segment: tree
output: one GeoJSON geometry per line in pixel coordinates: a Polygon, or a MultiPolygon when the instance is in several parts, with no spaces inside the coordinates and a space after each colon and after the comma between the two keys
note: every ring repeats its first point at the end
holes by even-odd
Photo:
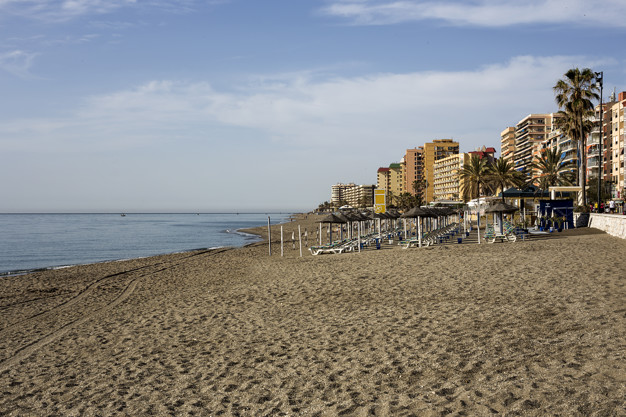
{"type": "Polygon", "coordinates": [[[543,190],[547,190],[551,186],[561,186],[572,185],[575,179],[572,172],[576,167],[572,160],[564,162],[564,156],[559,147],[554,149],[547,149],[538,160],[531,163],[531,167],[539,172],[538,183],[538,187],[543,190]]]}
{"type": "Polygon", "coordinates": [[[522,186],[525,181],[524,175],[520,172],[515,170],[514,165],[509,161],[501,158],[496,160],[493,164],[488,165],[488,170],[487,181],[492,184],[496,193],[499,188],[502,193],[502,202],[504,202],[504,192],[506,187],[513,186],[522,186]]]}
{"type": "Polygon", "coordinates": [[[396,201],[396,206],[400,209],[405,210],[409,209],[415,205],[415,197],[409,193],[407,192],[403,192],[395,197],[396,201]]]}
{"type": "MultiPolygon", "coordinates": [[[[592,204],[596,203],[598,199],[598,178],[594,177],[589,179],[588,185],[589,187],[589,196],[590,194],[589,202],[592,204]]],[[[605,180],[601,182],[601,190],[600,203],[611,199],[612,197],[610,189],[611,184],[610,180],[608,181],[605,180]]]]}
{"type": "Polygon", "coordinates": [[[470,200],[474,198],[479,198],[484,185],[488,176],[488,170],[489,164],[487,158],[481,158],[481,156],[473,153],[468,163],[465,163],[460,172],[460,179],[464,180],[461,192],[462,192],[464,201],[470,200]]]}
{"type": "Polygon", "coordinates": [[[579,184],[582,188],[582,204],[586,206],[586,194],[585,190],[586,180],[586,158],[585,154],[586,142],[585,121],[589,121],[594,110],[593,100],[599,100],[598,88],[595,82],[595,74],[590,68],[585,68],[581,70],[577,68],[572,68],[565,73],[563,79],[558,80],[556,84],[553,88],[555,95],[555,100],[560,109],[562,109],[559,113],[562,117],[561,124],[566,127],[564,132],[572,135],[570,137],[578,143],[579,155],[579,184]]]}
{"type": "Polygon", "coordinates": [[[412,184],[413,192],[414,190],[415,200],[415,206],[419,206],[423,205],[423,200],[424,192],[427,186],[427,182],[424,178],[420,180],[414,180],[412,184]]]}

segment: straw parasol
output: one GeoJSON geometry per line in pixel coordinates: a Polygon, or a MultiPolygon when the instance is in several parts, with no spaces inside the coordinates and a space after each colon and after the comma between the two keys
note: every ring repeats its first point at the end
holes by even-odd
{"type": "Polygon", "coordinates": [[[503,222],[502,217],[503,213],[512,213],[518,210],[518,207],[499,201],[488,207],[485,211],[485,213],[498,213],[499,222],[500,226],[500,233],[503,234],[503,222]]]}
{"type": "MultiPolygon", "coordinates": [[[[347,222],[338,216],[332,213],[330,213],[321,219],[316,222],[320,223],[333,224],[333,223],[340,224],[346,223],[347,222]]],[[[332,242],[332,226],[330,230],[329,241],[332,242]]]]}

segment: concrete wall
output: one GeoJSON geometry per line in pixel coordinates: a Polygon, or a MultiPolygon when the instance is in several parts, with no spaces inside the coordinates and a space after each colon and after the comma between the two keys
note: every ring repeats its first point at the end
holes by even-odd
{"type": "Polygon", "coordinates": [[[624,239],[626,239],[626,215],[618,215],[602,214],[592,213],[590,216],[589,227],[597,228],[606,232],[611,235],[624,239]]]}

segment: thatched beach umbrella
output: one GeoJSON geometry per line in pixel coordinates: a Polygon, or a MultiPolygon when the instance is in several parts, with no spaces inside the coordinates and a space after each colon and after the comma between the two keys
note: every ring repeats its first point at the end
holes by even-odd
{"type": "Polygon", "coordinates": [[[500,233],[503,234],[503,222],[502,217],[503,213],[512,213],[518,210],[518,207],[499,201],[485,209],[485,213],[498,213],[499,222],[500,226],[500,233]]]}
{"type": "Polygon", "coordinates": [[[330,229],[329,236],[329,243],[333,242],[332,241],[332,224],[342,224],[347,222],[333,213],[330,213],[319,220],[316,222],[320,223],[320,227],[321,229],[321,224],[326,223],[324,224],[329,224],[329,231],[330,229]]]}
{"type": "Polygon", "coordinates": [[[405,213],[400,217],[405,218],[415,218],[417,223],[418,246],[421,247],[422,229],[421,225],[421,221],[423,217],[429,217],[432,215],[428,211],[418,206],[411,209],[405,213]]]}

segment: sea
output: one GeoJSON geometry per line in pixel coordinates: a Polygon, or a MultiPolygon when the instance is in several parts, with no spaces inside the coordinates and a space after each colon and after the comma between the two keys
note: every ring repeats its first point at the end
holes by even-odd
{"type": "Polygon", "coordinates": [[[268,217],[272,225],[286,222],[291,214],[275,213],[203,213],[181,214],[90,214],[0,214],[0,275],[15,275],[43,269],[58,268],[76,265],[137,258],[202,249],[225,247],[239,247],[261,240],[257,236],[240,232],[239,229],[267,226],[268,217]]]}

